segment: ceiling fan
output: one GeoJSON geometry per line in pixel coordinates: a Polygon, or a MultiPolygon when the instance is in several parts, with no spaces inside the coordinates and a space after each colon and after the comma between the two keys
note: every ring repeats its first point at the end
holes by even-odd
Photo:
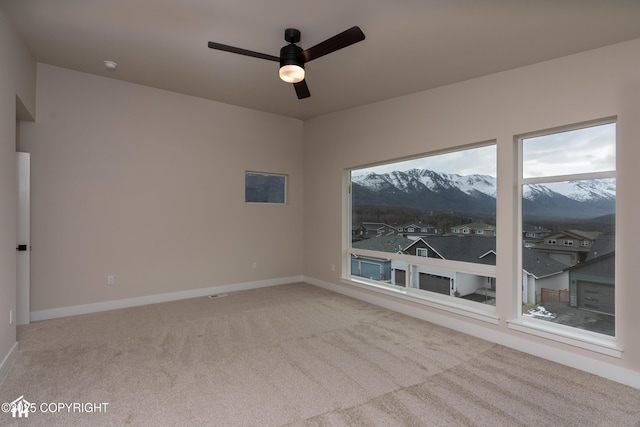
{"type": "Polygon", "coordinates": [[[285,30],[284,38],[289,44],[281,48],[279,57],[261,53],[209,41],[208,48],[239,54],[273,61],[280,62],[280,69],[279,74],[281,79],[286,82],[293,83],[298,99],[308,98],[310,94],[305,78],[304,64],[308,62],[356,43],[365,39],[365,35],[359,27],[355,26],[328,39],[308,49],[304,50],[295,44],[300,41],[300,33],[299,29],[289,28],[285,30]]]}

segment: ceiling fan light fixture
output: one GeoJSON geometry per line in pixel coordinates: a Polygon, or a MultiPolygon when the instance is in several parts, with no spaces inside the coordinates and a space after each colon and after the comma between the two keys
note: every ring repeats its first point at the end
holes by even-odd
{"type": "Polygon", "coordinates": [[[288,39],[292,42],[288,45],[283,47],[280,52],[280,64],[279,75],[282,80],[289,83],[297,83],[305,79],[304,61],[302,58],[303,49],[293,43],[293,40],[299,40],[299,36],[298,39],[288,39]]]}
{"type": "Polygon", "coordinates": [[[279,72],[279,77],[284,81],[288,83],[297,83],[302,81],[305,77],[305,72],[304,68],[296,64],[287,64],[289,65],[284,65],[280,67],[279,72]]]}

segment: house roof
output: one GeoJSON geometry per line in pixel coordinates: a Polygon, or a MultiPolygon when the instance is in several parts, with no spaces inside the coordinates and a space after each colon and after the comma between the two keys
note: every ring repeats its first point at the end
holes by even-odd
{"type": "Polygon", "coordinates": [[[558,238],[564,236],[582,240],[588,240],[592,241],[596,240],[601,233],[599,232],[583,231],[574,229],[567,230],[551,234],[545,238],[558,238]]]}
{"type": "Polygon", "coordinates": [[[538,279],[562,272],[569,267],[569,266],[546,255],[529,248],[523,247],[522,266],[524,270],[538,279]]]}
{"type": "Polygon", "coordinates": [[[418,239],[426,244],[445,259],[494,265],[496,260],[486,256],[488,252],[495,252],[495,238],[478,236],[431,236],[418,239]]]}
{"type": "Polygon", "coordinates": [[[353,248],[395,253],[404,252],[405,248],[411,245],[413,241],[404,237],[396,235],[389,236],[385,236],[373,237],[352,243],[353,248]]]}
{"type": "MultiPolygon", "coordinates": [[[[444,259],[486,264],[491,265],[495,265],[495,257],[489,256],[496,253],[496,241],[494,237],[464,236],[466,237],[454,236],[436,236],[422,238],[412,244],[415,245],[418,241],[422,241],[443,257],[444,259]]],[[[546,255],[531,249],[523,247],[523,269],[537,278],[539,278],[559,273],[566,269],[568,265],[551,258],[546,255]]]]}
{"type": "Polygon", "coordinates": [[[360,225],[368,230],[366,231],[388,230],[394,230],[397,228],[395,227],[384,223],[372,222],[364,222],[360,225]]]}
{"type": "Polygon", "coordinates": [[[572,273],[579,272],[583,274],[598,275],[596,276],[615,278],[615,252],[609,252],[609,253],[590,259],[582,263],[577,264],[567,269],[572,273]]]}
{"type": "Polygon", "coordinates": [[[593,259],[601,257],[611,253],[615,251],[615,236],[611,235],[603,235],[598,236],[596,240],[591,247],[591,249],[585,260],[585,262],[589,261],[593,259]]]}

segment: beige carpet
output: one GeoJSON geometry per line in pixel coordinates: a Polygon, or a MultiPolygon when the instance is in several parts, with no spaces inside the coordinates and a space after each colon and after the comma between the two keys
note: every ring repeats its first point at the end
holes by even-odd
{"type": "Polygon", "coordinates": [[[615,383],[306,284],[294,284],[234,293],[220,299],[201,298],[38,322],[18,329],[21,352],[0,387],[0,402],[10,402],[22,395],[38,408],[44,403],[109,403],[105,413],[43,413],[37,410],[24,420],[0,412],[0,425],[30,425],[255,426],[640,426],[640,391],[615,383]]]}

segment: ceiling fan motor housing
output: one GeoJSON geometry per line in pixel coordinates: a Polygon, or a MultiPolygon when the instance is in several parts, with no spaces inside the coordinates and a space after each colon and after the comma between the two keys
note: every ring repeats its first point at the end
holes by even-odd
{"type": "Polygon", "coordinates": [[[292,43],[283,47],[280,52],[280,66],[291,65],[297,65],[304,69],[304,60],[302,55],[303,49],[296,45],[292,43]]]}

